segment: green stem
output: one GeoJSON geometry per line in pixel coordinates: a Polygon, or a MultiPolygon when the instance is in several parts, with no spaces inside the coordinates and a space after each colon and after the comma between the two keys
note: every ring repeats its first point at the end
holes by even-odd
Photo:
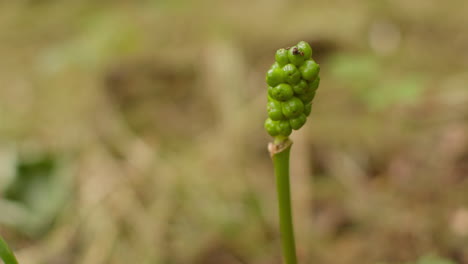
{"type": "Polygon", "coordinates": [[[288,139],[280,143],[276,142],[270,150],[272,155],[277,187],[279,211],[281,240],[284,264],[297,264],[297,260],[295,246],[294,231],[292,219],[290,191],[289,170],[289,159],[291,146],[292,142],[288,139]]]}
{"type": "Polygon", "coordinates": [[[18,263],[15,256],[1,236],[0,237],[0,257],[3,261],[6,264],[18,264],[18,263]]]}

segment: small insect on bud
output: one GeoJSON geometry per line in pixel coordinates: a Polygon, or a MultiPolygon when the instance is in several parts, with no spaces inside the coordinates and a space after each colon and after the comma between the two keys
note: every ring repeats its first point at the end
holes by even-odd
{"type": "Polygon", "coordinates": [[[276,51],[275,58],[276,62],[281,66],[283,66],[289,63],[288,55],[288,51],[286,49],[282,48],[276,51]]]}
{"type": "Polygon", "coordinates": [[[267,106],[267,110],[269,118],[275,121],[285,119],[285,118],[282,112],[282,107],[281,103],[275,100],[272,100],[268,102],[267,106]]]}
{"type": "Polygon", "coordinates": [[[266,83],[270,86],[275,86],[279,84],[284,82],[284,73],[282,69],[280,68],[272,68],[270,69],[269,69],[266,75],[266,83]]]}
{"type": "Polygon", "coordinates": [[[270,96],[272,98],[278,101],[285,101],[289,99],[293,96],[293,91],[291,86],[287,84],[283,83],[273,87],[270,86],[268,89],[268,93],[270,96]]]}
{"type": "Polygon", "coordinates": [[[291,64],[287,64],[282,68],[284,73],[285,79],[286,82],[292,85],[297,84],[301,79],[301,74],[300,72],[295,65],[291,64]]]}
{"type": "Polygon", "coordinates": [[[301,128],[306,122],[307,118],[305,114],[303,113],[297,117],[289,120],[290,124],[292,129],[297,130],[301,128]]]}
{"type": "Polygon", "coordinates": [[[304,57],[304,53],[299,50],[297,46],[292,46],[288,51],[288,56],[290,63],[294,64],[294,65],[299,67],[303,63],[305,59],[304,57]]]}
{"type": "Polygon", "coordinates": [[[314,80],[318,75],[320,70],[320,66],[313,60],[307,60],[301,65],[299,69],[301,73],[303,79],[310,81],[314,80]]]}
{"type": "Polygon", "coordinates": [[[312,54],[312,49],[308,43],[304,41],[300,41],[297,45],[299,51],[303,53],[304,55],[304,59],[308,60],[309,59],[311,58],[312,54]]]}
{"type": "Polygon", "coordinates": [[[303,113],[304,109],[304,105],[302,101],[298,98],[297,97],[293,97],[287,101],[282,103],[282,109],[283,113],[286,118],[293,118],[298,116],[303,113]]]}

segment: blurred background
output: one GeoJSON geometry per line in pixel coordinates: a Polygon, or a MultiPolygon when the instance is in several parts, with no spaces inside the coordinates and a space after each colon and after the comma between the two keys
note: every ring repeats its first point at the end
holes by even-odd
{"type": "Polygon", "coordinates": [[[328,1],[260,1],[116,0],[112,1],[0,0],[0,232],[15,250],[21,263],[56,264],[152,263],[163,264],[281,264],[275,189],[272,166],[266,147],[270,139],[263,128],[266,111],[265,72],[273,62],[276,49],[293,45],[301,40],[309,41],[314,50],[314,57],[321,65],[321,82],[307,126],[292,135],[292,190],[299,263],[349,264],[434,263],[468,263],[468,9],[462,0],[328,1]]]}

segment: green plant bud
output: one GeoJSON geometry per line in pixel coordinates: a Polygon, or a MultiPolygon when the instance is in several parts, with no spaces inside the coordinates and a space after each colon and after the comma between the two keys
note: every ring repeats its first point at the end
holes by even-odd
{"type": "Polygon", "coordinates": [[[264,124],[264,126],[269,135],[274,136],[272,137],[277,136],[280,134],[279,127],[279,121],[274,121],[269,118],[267,118],[264,124]]]}
{"type": "Polygon", "coordinates": [[[282,112],[282,107],[281,103],[275,100],[271,100],[273,101],[268,102],[267,107],[268,116],[273,120],[275,121],[280,120],[286,119],[285,118],[282,112]]]}
{"type": "Polygon", "coordinates": [[[310,82],[309,85],[309,89],[313,91],[316,91],[320,83],[320,76],[317,76],[314,81],[310,82]]]}
{"type": "Polygon", "coordinates": [[[270,86],[268,89],[268,94],[269,92],[270,97],[278,101],[285,101],[293,97],[293,90],[291,86],[287,84],[283,83],[273,87],[270,86]]]}
{"type": "Polygon", "coordinates": [[[288,120],[282,120],[280,121],[275,121],[279,123],[278,124],[277,129],[278,127],[278,133],[279,135],[287,137],[288,136],[292,133],[292,129],[288,120]]]}
{"type": "Polygon", "coordinates": [[[293,90],[295,94],[300,95],[306,93],[309,89],[309,85],[306,81],[301,79],[297,84],[292,86],[293,90]]]}
{"type": "Polygon", "coordinates": [[[298,116],[303,113],[304,109],[304,104],[300,99],[296,97],[293,97],[287,101],[282,103],[282,111],[285,117],[288,118],[293,118],[298,116]]]}
{"type": "Polygon", "coordinates": [[[300,41],[297,45],[298,48],[300,52],[302,52],[304,57],[306,60],[311,58],[312,54],[312,49],[308,43],[304,41],[300,41]]]}
{"type": "Polygon", "coordinates": [[[309,103],[314,99],[316,92],[312,90],[310,90],[310,91],[302,95],[298,95],[298,98],[305,104],[309,103]]]}
{"type": "Polygon", "coordinates": [[[271,97],[269,93],[270,93],[270,86],[268,89],[267,96],[267,100],[268,102],[275,101],[277,100],[275,100],[271,97]]]}
{"type": "Polygon", "coordinates": [[[284,73],[281,68],[272,68],[270,69],[269,69],[266,75],[266,80],[267,84],[271,86],[275,86],[279,84],[284,82],[284,73]]]}
{"type": "Polygon", "coordinates": [[[304,55],[298,48],[297,46],[292,46],[288,51],[288,56],[290,63],[294,64],[294,65],[299,67],[304,61],[305,60],[304,55]]]}
{"type": "Polygon", "coordinates": [[[275,58],[276,62],[281,66],[283,66],[289,63],[288,55],[288,51],[286,49],[282,48],[276,51],[275,58]]]}
{"type": "Polygon", "coordinates": [[[271,69],[281,68],[280,67],[280,66],[276,61],[275,64],[274,62],[270,68],[271,69]]]}
{"type": "Polygon", "coordinates": [[[274,88],[275,87],[269,86],[268,85],[267,92],[267,98],[269,103],[271,100],[275,100],[274,99],[272,96],[274,88]]]}
{"type": "Polygon", "coordinates": [[[312,109],[312,102],[314,98],[320,82],[319,72],[321,66],[312,59],[312,55],[313,51],[310,45],[304,41],[300,41],[297,45],[286,49],[282,48],[277,50],[275,54],[275,61],[267,72],[265,80],[268,85],[267,96],[267,109],[268,117],[264,124],[266,130],[271,136],[276,137],[275,142],[279,142],[290,135],[293,130],[298,130],[305,124],[312,109]]]}
{"type": "Polygon", "coordinates": [[[300,81],[301,77],[301,73],[300,72],[295,65],[291,64],[287,64],[282,68],[284,73],[285,81],[292,85],[296,84],[300,81]]]}
{"type": "Polygon", "coordinates": [[[307,116],[309,116],[311,112],[312,104],[312,102],[310,102],[304,105],[304,111],[303,113],[307,116]]]}
{"type": "Polygon", "coordinates": [[[289,120],[291,128],[295,130],[297,130],[301,128],[306,122],[307,118],[305,114],[304,113],[295,118],[293,118],[289,120]]]}
{"type": "Polygon", "coordinates": [[[301,65],[299,69],[301,73],[303,79],[310,81],[314,80],[318,75],[320,70],[320,66],[313,60],[307,60],[301,65]]]}

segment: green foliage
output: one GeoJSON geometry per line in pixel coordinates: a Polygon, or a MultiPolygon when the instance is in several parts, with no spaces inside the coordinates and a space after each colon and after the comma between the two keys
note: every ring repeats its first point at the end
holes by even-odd
{"type": "Polygon", "coordinates": [[[455,264],[453,261],[443,258],[435,256],[423,256],[425,257],[421,257],[415,264],[455,264]]]}
{"type": "Polygon", "coordinates": [[[275,58],[276,62],[271,66],[266,75],[266,83],[269,85],[268,90],[268,102],[267,106],[268,118],[265,123],[265,128],[270,135],[275,137],[277,136],[286,137],[290,135],[293,129],[298,130],[304,125],[311,110],[311,103],[314,97],[320,82],[319,74],[320,70],[320,66],[311,58],[312,54],[312,49],[307,42],[301,41],[295,46],[289,48],[276,50],[275,58]]]}
{"type": "Polygon", "coordinates": [[[16,258],[6,242],[5,242],[1,236],[0,237],[0,259],[6,264],[16,264],[18,263],[16,259],[16,258]]]}
{"type": "Polygon", "coordinates": [[[71,186],[71,179],[70,174],[66,172],[64,161],[52,154],[44,153],[36,153],[38,154],[21,156],[16,162],[13,177],[3,190],[2,198],[0,196],[0,211],[8,211],[10,214],[0,214],[0,223],[14,228],[28,235],[35,236],[47,231],[56,216],[66,200],[71,186]]]}
{"type": "Polygon", "coordinates": [[[371,110],[381,110],[397,104],[409,104],[414,102],[420,98],[423,92],[424,83],[424,79],[420,76],[414,74],[401,74],[401,76],[389,76],[382,64],[375,56],[363,54],[361,55],[339,54],[332,57],[330,67],[333,75],[339,79],[343,80],[348,88],[353,92],[356,97],[360,100],[371,110]]]}
{"type": "Polygon", "coordinates": [[[426,255],[419,258],[419,259],[413,262],[407,262],[404,264],[456,264],[454,261],[444,258],[434,255],[426,255]]]}

